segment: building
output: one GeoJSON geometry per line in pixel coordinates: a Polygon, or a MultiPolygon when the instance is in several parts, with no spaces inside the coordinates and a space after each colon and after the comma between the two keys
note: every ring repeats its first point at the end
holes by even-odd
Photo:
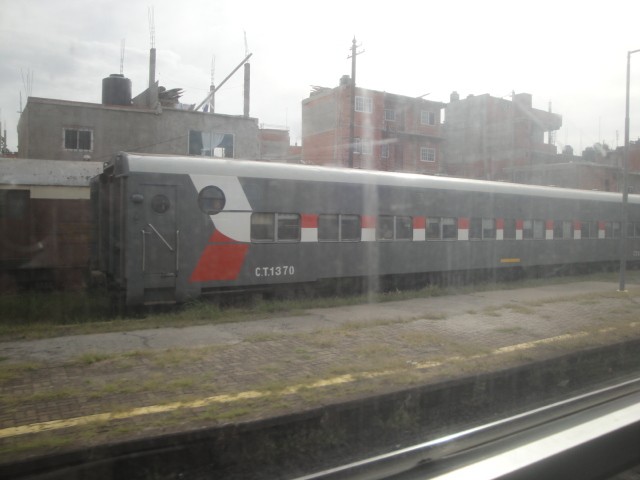
{"type": "Polygon", "coordinates": [[[450,175],[471,178],[494,180],[509,180],[507,169],[517,167],[528,167],[548,164],[556,162],[557,148],[552,142],[555,132],[562,126],[562,116],[553,113],[533,108],[531,95],[527,93],[513,94],[511,100],[493,97],[487,94],[476,96],[470,95],[462,101],[454,91],[445,109],[445,121],[442,129],[446,140],[444,152],[443,172],[450,175]]]}
{"type": "Polygon", "coordinates": [[[336,88],[315,87],[308,98],[302,100],[302,162],[307,164],[349,166],[356,168],[437,174],[441,167],[441,111],[443,103],[356,87],[355,96],[350,78],[344,75],[336,88]],[[353,153],[350,161],[351,125],[353,120],[353,153]]]}
{"type": "Polygon", "coordinates": [[[119,151],[180,155],[199,155],[228,158],[279,160],[278,153],[289,148],[289,135],[287,130],[261,133],[256,118],[249,117],[249,69],[245,68],[244,115],[230,115],[213,113],[213,87],[209,97],[199,106],[181,104],[179,100],[183,90],[176,88],[167,90],[155,81],[155,48],[150,51],[149,86],[133,99],[131,95],[131,81],[120,74],[114,74],[102,80],[102,104],[29,97],[18,123],[18,157],[36,159],[106,161],[119,151]],[[208,102],[205,111],[199,111],[199,107],[208,102]]]}
{"type": "Polygon", "coordinates": [[[150,108],[144,106],[99,104],[29,97],[18,124],[19,157],[35,159],[106,161],[119,151],[188,155],[200,155],[236,158],[259,159],[260,152],[258,123],[255,118],[207,113],[166,107],[150,108]]]}

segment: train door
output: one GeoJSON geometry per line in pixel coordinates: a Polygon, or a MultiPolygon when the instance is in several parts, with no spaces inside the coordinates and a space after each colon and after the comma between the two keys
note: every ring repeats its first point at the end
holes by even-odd
{"type": "Polygon", "coordinates": [[[179,235],[176,222],[177,199],[175,186],[165,185],[144,185],[145,211],[144,226],[142,230],[142,266],[144,277],[144,289],[175,289],[179,257],[179,235]]]}

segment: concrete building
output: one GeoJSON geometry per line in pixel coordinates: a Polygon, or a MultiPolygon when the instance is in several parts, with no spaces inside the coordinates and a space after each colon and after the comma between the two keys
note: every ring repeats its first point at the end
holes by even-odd
{"type": "Polygon", "coordinates": [[[455,91],[445,109],[445,121],[443,127],[443,132],[446,139],[443,164],[445,173],[450,175],[471,178],[495,180],[509,180],[506,169],[517,167],[537,166],[556,162],[557,148],[549,140],[562,125],[562,117],[556,114],[533,108],[531,95],[526,93],[514,94],[511,100],[493,97],[487,94],[477,96],[471,95],[461,100],[455,91]]]}
{"type": "MultiPolygon", "coordinates": [[[[623,165],[624,146],[611,151],[606,145],[597,144],[593,147],[589,147],[582,152],[582,156],[577,156],[565,153],[549,157],[553,162],[541,163],[536,165],[506,168],[505,172],[508,182],[541,185],[550,185],[568,188],[617,192],[621,192],[623,181],[623,165]]],[[[632,142],[629,147],[628,183],[629,193],[640,193],[640,141],[632,142]]]]}
{"type": "Polygon", "coordinates": [[[18,157],[36,159],[106,161],[119,151],[183,155],[192,155],[259,160],[281,160],[277,155],[282,151],[286,152],[289,146],[288,130],[261,134],[257,119],[249,117],[250,80],[247,56],[243,62],[245,67],[243,116],[213,113],[215,90],[212,85],[210,96],[198,106],[181,104],[179,100],[183,90],[176,88],[167,90],[155,81],[155,48],[150,48],[149,85],[133,99],[131,93],[131,81],[120,74],[114,74],[102,80],[102,104],[29,97],[18,123],[18,157]],[[205,111],[198,110],[206,103],[205,111]]]}
{"type": "Polygon", "coordinates": [[[441,111],[443,103],[356,87],[353,101],[352,84],[349,76],[344,76],[336,88],[315,87],[310,96],[302,101],[302,162],[308,164],[349,166],[350,126],[353,117],[354,138],[353,167],[358,168],[424,173],[439,173],[441,166],[441,111]]]}
{"type": "Polygon", "coordinates": [[[259,159],[260,154],[258,122],[255,118],[199,112],[166,107],[151,108],[144,106],[99,104],[29,97],[18,124],[19,157],[37,159],[105,161],[119,151],[155,153],[182,155],[202,155],[235,158],[259,159]]]}

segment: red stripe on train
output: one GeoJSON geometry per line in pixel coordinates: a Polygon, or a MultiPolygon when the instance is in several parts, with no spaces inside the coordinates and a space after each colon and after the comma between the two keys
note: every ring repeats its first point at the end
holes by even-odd
{"type": "Polygon", "coordinates": [[[233,244],[227,244],[207,245],[190,277],[189,282],[221,281],[224,280],[236,280],[239,274],[247,252],[249,248],[248,244],[231,243],[233,244]]]}

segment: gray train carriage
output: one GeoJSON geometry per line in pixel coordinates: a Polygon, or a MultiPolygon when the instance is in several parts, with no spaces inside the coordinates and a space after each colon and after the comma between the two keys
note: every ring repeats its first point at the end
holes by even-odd
{"type": "MultiPolygon", "coordinates": [[[[90,183],[95,232],[91,267],[104,273],[113,289],[123,294],[127,305],[185,301],[205,293],[344,278],[378,278],[382,276],[608,262],[615,262],[620,256],[621,214],[621,195],[609,193],[397,173],[245,161],[121,153],[90,183]]],[[[629,220],[628,259],[640,256],[640,198],[629,196],[629,220]]]]}

